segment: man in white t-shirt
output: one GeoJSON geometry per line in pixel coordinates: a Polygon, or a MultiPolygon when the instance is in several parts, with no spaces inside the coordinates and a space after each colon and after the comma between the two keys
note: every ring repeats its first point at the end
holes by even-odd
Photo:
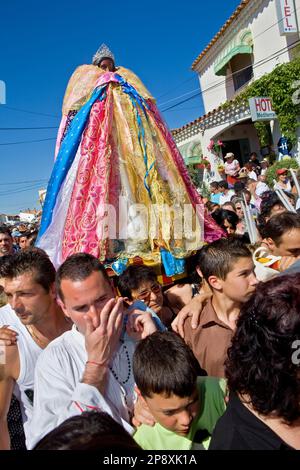
{"type": "MultiPolygon", "coordinates": [[[[134,379],[132,371],[132,358],[136,343],[127,335],[122,335],[124,313],[123,298],[116,300],[114,289],[101,262],[90,254],[78,253],[69,257],[57,271],[56,286],[60,304],[64,312],[74,323],[72,330],[53,341],[40,356],[37,362],[35,373],[35,389],[33,417],[30,423],[30,433],[27,443],[30,449],[34,447],[40,439],[70,417],[92,409],[96,409],[107,412],[130,432],[132,431],[130,424],[134,403],[134,379]]],[[[128,317],[127,332],[140,339],[157,330],[150,314],[133,310],[133,315],[128,317]]]]}
{"type": "Polygon", "coordinates": [[[34,370],[37,358],[50,341],[69,329],[71,325],[66,319],[56,301],[54,284],[55,278],[55,269],[47,255],[39,249],[21,251],[12,256],[1,272],[4,280],[4,289],[9,303],[21,323],[21,328],[18,321],[14,322],[10,312],[6,309],[7,318],[11,326],[18,334],[17,342],[10,346],[2,346],[2,360],[0,366],[0,450],[10,450],[10,441],[7,424],[7,414],[15,384],[17,384],[20,391],[20,398],[23,414],[24,431],[26,436],[28,429],[28,422],[31,416],[32,408],[34,370]]]}

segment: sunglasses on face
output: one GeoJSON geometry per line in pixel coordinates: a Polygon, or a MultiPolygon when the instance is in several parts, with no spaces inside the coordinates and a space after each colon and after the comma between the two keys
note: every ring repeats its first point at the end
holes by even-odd
{"type": "Polygon", "coordinates": [[[140,292],[136,297],[137,299],[142,300],[149,300],[152,292],[157,295],[161,293],[161,286],[160,284],[156,284],[147,289],[146,289],[140,292]]]}

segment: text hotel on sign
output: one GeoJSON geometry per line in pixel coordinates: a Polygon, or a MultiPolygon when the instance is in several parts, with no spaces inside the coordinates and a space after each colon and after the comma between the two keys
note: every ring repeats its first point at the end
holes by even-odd
{"type": "Polygon", "coordinates": [[[251,114],[252,121],[267,120],[277,119],[276,118],[276,114],[272,106],[272,101],[270,97],[255,97],[249,99],[249,103],[251,114]]]}
{"type": "Polygon", "coordinates": [[[276,0],[277,4],[277,12],[280,35],[284,35],[296,33],[298,32],[298,27],[296,13],[295,4],[294,0],[276,0]]]}

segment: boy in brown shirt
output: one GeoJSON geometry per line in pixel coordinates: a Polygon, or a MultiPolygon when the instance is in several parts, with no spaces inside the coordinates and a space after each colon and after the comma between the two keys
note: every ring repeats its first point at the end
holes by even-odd
{"type": "Polygon", "coordinates": [[[191,318],[187,318],[184,324],[184,339],[193,351],[202,368],[211,376],[224,377],[224,364],[234,331],[241,304],[247,301],[253,292],[258,282],[255,276],[251,252],[240,240],[233,238],[220,239],[202,248],[199,253],[197,266],[197,270],[203,277],[211,288],[212,296],[205,302],[200,315],[199,323],[196,328],[192,328],[191,318]]]}

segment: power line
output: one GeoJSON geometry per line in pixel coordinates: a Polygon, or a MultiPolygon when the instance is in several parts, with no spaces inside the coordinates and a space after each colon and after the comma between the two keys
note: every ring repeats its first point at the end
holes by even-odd
{"type": "MultiPolygon", "coordinates": [[[[60,118],[60,116],[37,112],[12,107],[5,105],[5,108],[8,109],[16,111],[21,112],[38,115],[48,117],[56,118],[60,118]]],[[[273,24],[261,32],[254,36],[253,35],[253,39],[255,39],[259,37],[268,31],[281,22],[286,18],[284,17],[283,17],[277,21],[273,24]]],[[[194,79],[194,77],[190,77],[190,78],[184,81],[180,84],[171,90],[161,95],[156,99],[158,99],[172,92],[172,90],[179,88],[179,87],[188,82],[194,79]]],[[[186,95],[182,95],[178,97],[161,104],[159,106],[163,106],[169,102],[177,99],[180,98],[186,95]]],[[[292,13],[296,13],[300,8],[299,6],[299,8],[295,8],[292,12],[292,13]]],[[[187,93],[192,93],[193,91],[189,92],[187,93]]],[[[6,144],[1,144],[4,145],[8,145],[6,144]]]]}
{"type": "MultiPolygon", "coordinates": [[[[285,53],[287,51],[292,49],[298,45],[300,44],[300,40],[297,40],[289,46],[286,47],[282,49],[262,60],[252,65],[253,69],[258,67],[285,53]]],[[[199,89],[197,91],[194,95],[173,105],[168,108],[161,110],[161,112],[165,112],[170,110],[198,96],[203,94],[203,93],[214,89],[224,85],[224,81],[220,81],[209,87],[203,90],[199,89]]],[[[243,71],[249,68],[249,66],[248,66],[232,73],[230,76],[234,76],[234,75],[243,71]]]]}
{"type": "Polygon", "coordinates": [[[51,141],[56,140],[56,137],[52,138],[49,138],[37,140],[26,141],[12,142],[4,143],[0,143],[0,146],[11,145],[15,145],[31,143],[42,142],[47,141],[51,141]]]}
{"type": "Polygon", "coordinates": [[[58,129],[58,126],[49,126],[47,127],[16,127],[0,128],[0,131],[8,131],[25,130],[33,130],[58,129]]]}
{"type": "MultiPolygon", "coordinates": [[[[300,41],[298,40],[288,46],[284,48],[259,61],[256,63],[252,64],[252,68],[254,68],[258,67],[271,60],[275,57],[281,55],[287,51],[288,50],[292,49],[298,45],[300,41]]],[[[216,81],[210,86],[203,90],[199,89],[191,91],[190,93],[195,92],[197,93],[192,97],[203,94],[203,93],[214,89],[224,85],[224,81],[216,81]]],[[[231,73],[230,76],[231,77],[249,68],[249,66],[246,66],[236,71],[231,73]]],[[[167,109],[172,109],[173,107],[173,106],[169,108],[167,109]]],[[[185,102],[186,101],[182,101],[180,104],[185,102]]],[[[162,112],[163,112],[167,110],[163,110],[162,112]]],[[[181,97],[181,96],[177,98],[177,99],[181,97]]],[[[173,101],[175,100],[171,100],[169,101],[173,101]]]]}
{"type": "MultiPolygon", "coordinates": [[[[219,87],[219,86],[224,85],[224,81],[221,81],[207,88],[202,90],[200,89],[194,90],[195,94],[161,111],[162,112],[166,112],[171,110],[197,97],[205,92],[212,90],[219,87]]],[[[287,51],[292,49],[300,43],[299,39],[290,45],[276,52],[252,65],[253,69],[258,67],[281,55],[287,51]]],[[[48,138],[44,139],[36,140],[5,143],[0,143],[0,146],[9,145],[15,145],[29,143],[33,143],[47,141],[56,140],[56,138],[48,138]]],[[[249,68],[248,66],[232,73],[231,76],[241,72],[249,68]]],[[[185,96],[193,92],[189,92],[181,96],[185,96]]],[[[167,102],[174,101],[175,100],[171,100],[167,102]]]]}
{"type": "MultiPolygon", "coordinates": [[[[205,92],[209,91],[224,85],[224,81],[222,80],[207,88],[202,90],[200,89],[194,90],[195,94],[161,111],[162,112],[166,112],[171,110],[201,95],[205,92]]],[[[287,51],[292,49],[300,43],[299,39],[288,46],[276,52],[252,65],[253,69],[258,67],[262,65],[283,54],[287,51]]],[[[6,145],[14,145],[18,144],[39,142],[52,140],[56,140],[56,138],[47,138],[49,139],[44,139],[29,141],[18,142],[6,143],[0,143],[1,146],[6,145]]],[[[249,68],[248,66],[234,72],[230,75],[231,77],[238,73],[239,73],[249,68]]],[[[189,92],[181,96],[185,96],[193,92],[189,92]]],[[[175,100],[170,100],[167,102],[174,101],[175,100]]]]}
{"type": "Polygon", "coordinates": [[[174,87],[170,90],[157,97],[157,101],[158,100],[164,96],[165,96],[171,93],[175,90],[179,88],[184,85],[184,84],[193,80],[197,79],[197,78],[194,74],[193,76],[182,82],[178,85],[174,87]]]}
{"type": "Polygon", "coordinates": [[[169,111],[178,111],[193,110],[198,109],[198,112],[200,107],[201,106],[193,106],[191,107],[181,108],[177,110],[175,109],[169,111]]]}
{"type": "Polygon", "coordinates": [[[178,100],[178,99],[188,95],[197,91],[198,92],[199,92],[199,88],[196,88],[198,89],[192,90],[181,95],[175,98],[169,100],[159,105],[160,106],[162,106],[168,103],[178,100]]]}
{"type": "Polygon", "coordinates": [[[57,115],[53,115],[45,113],[35,112],[33,111],[16,108],[5,105],[5,109],[13,110],[15,111],[22,112],[30,114],[38,115],[48,117],[56,118],[60,118],[61,117],[57,115]]]}
{"type": "Polygon", "coordinates": [[[7,191],[9,190],[0,192],[0,197],[14,194],[18,194],[18,193],[30,191],[37,190],[40,188],[40,185],[32,185],[32,186],[22,189],[18,189],[7,191]]]}
{"type": "Polygon", "coordinates": [[[13,182],[6,183],[0,182],[0,185],[10,185],[27,184],[38,183],[43,182],[48,180],[45,178],[42,179],[34,180],[23,181],[13,182]]]}
{"type": "MultiPolygon", "coordinates": [[[[259,37],[265,33],[284,20],[285,17],[282,17],[281,19],[277,21],[269,27],[256,35],[251,38],[254,39],[255,39],[259,37]]],[[[169,100],[159,105],[160,107],[163,106],[168,103],[176,100],[177,99],[181,98],[186,95],[192,93],[196,91],[197,90],[193,90],[191,91],[186,93],[175,98],[169,100]]],[[[232,73],[231,75],[237,74],[238,73],[242,71],[247,67],[244,68],[232,73]]],[[[298,12],[296,11],[300,10],[300,7],[296,9],[294,9],[293,13],[298,12]]],[[[213,82],[213,84],[215,83],[217,84],[222,83],[224,82],[220,82],[216,81],[217,82],[213,82]]],[[[210,88],[206,89],[201,92],[209,90],[210,88]]],[[[275,56],[278,53],[274,53],[275,56]]],[[[184,81],[183,84],[185,83],[184,81]]]]}

